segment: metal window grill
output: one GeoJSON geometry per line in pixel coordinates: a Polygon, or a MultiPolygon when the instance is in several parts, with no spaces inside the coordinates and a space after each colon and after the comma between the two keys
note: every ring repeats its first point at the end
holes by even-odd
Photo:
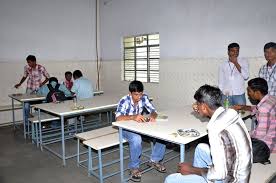
{"type": "Polygon", "coordinates": [[[147,34],[143,35],[128,37],[124,38],[124,63],[123,69],[124,72],[123,79],[127,81],[138,80],[142,82],[146,82],[157,83],[159,82],[159,65],[160,53],[159,38],[159,34],[147,34]]]}

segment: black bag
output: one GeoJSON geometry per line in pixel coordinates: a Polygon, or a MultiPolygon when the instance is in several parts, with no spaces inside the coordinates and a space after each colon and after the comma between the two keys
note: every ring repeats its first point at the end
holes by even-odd
{"type": "Polygon", "coordinates": [[[49,88],[49,92],[46,97],[46,101],[49,102],[53,102],[62,101],[66,100],[66,96],[65,96],[64,92],[60,91],[59,88],[60,84],[56,84],[55,88],[53,88],[51,84],[47,84],[48,88],[49,88]]]}
{"type": "Polygon", "coordinates": [[[270,150],[266,143],[261,140],[255,138],[251,138],[252,143],[253,159],[253,163],[260,163],[265,164],[263,165],[269,164],[271,163],[269,159],[270,155],[270,150]]]}

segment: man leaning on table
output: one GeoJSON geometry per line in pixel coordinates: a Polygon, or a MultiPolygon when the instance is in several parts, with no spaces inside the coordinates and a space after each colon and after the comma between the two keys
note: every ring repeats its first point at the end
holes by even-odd
{"type": "Polygon", "coordinates": [[[178,166],[178,173],[172,174],[166,178],[165,183],[177,183],[181,182],[190,183],[205,183],[209,182],[236,183],[248,183],[252,165],[252,149],[250,137],[244,124],[244,123],[238,113],[232,109],[225,110],[221,105],[222,94],[219,88],[213,87],[208,85],[204,85],[197,90],[194,96],[196,103],[193,107],[195,111],[202,115],[210,118],[207,127],[209,142],[210,145],[202,143],[197,145],[195,151],[193,165],[189,163],[180,163],[178,166]]]}
{"type": "MultiPolygon", "coordinates": [[[[119,102],[116,112],[116,121],[134,120],[139,123],[147,122],[147,119],[141,114],[144,108],[150,113],[149,122],[155,122],[157,115],[156,111],[154,107],[149,100],[148,96],[143,93],[144,88],[142,82],[134,80],[130,83],[129,88],[129,94],[123,97],[119,102]]],[[[141,173],[139,169],[140,162],[140,158],[142,151],[142,142],[141,135],[129,131],[123,130],[123,137],[128,141],[130,150],[130,155],[129,166],[131,173],[131,180],[137,182],[141,182],[141,173]]],[[[166,168],[161,162],[164,156],[166,147],[165,145],[157,141],[156,140],[151,156],[151,160],[147,163],[158,171],[162,173],[166,173],[166,168]]]]}
{"type": "MultiPolygon", "coordinates": [[[[22,78],[19,83],[14,86],[15,88],[19,88],[24,82],[27,78],[28,76],[26,92],[28,94],[36,93],[40,87],[47,83],[47,80],[48,82],[50,76],[46,70],[45,67],[36,63],[36,57],[33,55],[28,55],[26,59],[27,63],[27,64],[24,68],[24,74],[22,78]],[[42,80],[43,76],[45,78],[43,82],[42,80]]],[[[27,101],[24,105],[25,120],[25,124],[27,124],[30,110],[30,103],[28,102],[27,101]]]]}

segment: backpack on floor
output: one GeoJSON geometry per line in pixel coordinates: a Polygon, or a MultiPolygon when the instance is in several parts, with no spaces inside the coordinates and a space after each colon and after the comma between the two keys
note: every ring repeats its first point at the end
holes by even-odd
{"type": "Polygon", "coordinates": [[[253,159],[253,163],[261,163],[265,165],[265,164],[269,164],[271,163],[269,159],[270,155],[270,150],[266,143],[261,140],[255,138],[251,138],[252,143],[253,159]]]}
{"type": "Polygon", "coordinates": [[[60,101],[58,102],[66,100],[66,96],[65,96],[64,92],[60,91],[59,88],[60,84],[56,84],[55,88],[53,88],[51,84],[47,84],[48,88],[49,88],[49,92],[46,97],[46,101],[49,103],[50,102],[55,102],[60,101]]]}

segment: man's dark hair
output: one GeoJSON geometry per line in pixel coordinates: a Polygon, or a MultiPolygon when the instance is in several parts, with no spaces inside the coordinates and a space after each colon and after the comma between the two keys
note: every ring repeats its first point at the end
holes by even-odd
{"type": "Polygon", "coordinates": [[[71,71],[67,71],[66,70],[65,75],[72,75],[72,72],[71,71]]]}
{"type": "Polygon", "coordinates": [[[268,85],[266,80],[262,78],[255,78],[248,81],[248,86],[254,91],[260,91],[263,95],[267,95],[268,93],[268,85]]]}
{"type": "Polygon", "coordinates": [[[229,52],[231,48],[236,48],[234,47],[240,48],[239,44],[237,43],[232,43],[228,45],[228,50],[229,52]]]}
{"type": "Polygon", "coordinates": [[[132,92],[130,93],[135,92],[143,92],[144,88],[142,82],[135,80],[133,81],[129,84],[129,92],[132,92]]]}
{"type": "Polygon", "coordinates": [[[50,77],[49,80],[49,85],[51,82],[55,82],[58,83],[58,79],[55,77],[50,77]]]}
{"type": "Polygon", "coordinates": [[[267,49],[272,48],[276,49],[276,43],[274,42],[268,42],[270,43],[266,43],[264,46],[264,51],[267,49]]]}
{"type": "Polygon", "coordinates": [[[208,85],[203,85],[198,89],[194,95],[194,99],[198,102],[200,103],[204,103],[208,105],[212,110],[214,110],[221,106],[222,94],[219,88],[208,85]]]}
{"type": "Polygon", "coordinates": [[[75,70],[73,73],[73,77],[75,78],[79,78],[83,76],[81,71],[79,70],[75,70]]]}
{"type": "Polygon", "coordinates": [[[30,61],[35,62],[36,61],[36,57],[33,55],[28,55],[26,59],[26,61],[30,61]]]}

